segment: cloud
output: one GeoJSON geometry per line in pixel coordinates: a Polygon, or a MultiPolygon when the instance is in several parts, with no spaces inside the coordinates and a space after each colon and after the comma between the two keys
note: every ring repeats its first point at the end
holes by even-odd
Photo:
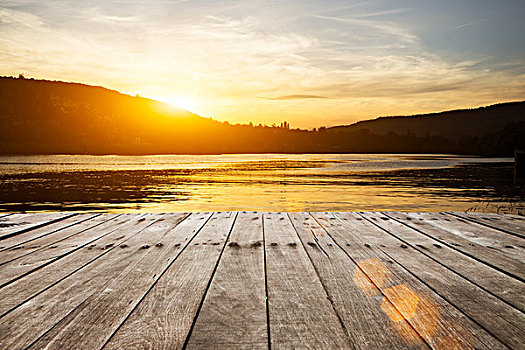
{"type": "Polygon", "coordinates": [[[489,16],[487,17],[478,19],[478,20],[473,21],[459,25],[453,28],[456,29],[460,29],[472,26],[473,25],[486,21],[495,17],[496,16],[489,16]]]}
{"type": "MultiPolygon", "coordinates": [[[[271,124],[285,118],[294,125],[304,127],[346,122],[353,118],[427,111],[493,103],[525,94],[523,59],[501,60],[497,57],[459,52],[453,57],[433,50],[409,21],[400,22],[395,15],[409,13],[410,9],[390,8],[373,9],[377,2],[366,2],[339,8],[327,6],[325,2],[283,2],[277,5],[262,1],[240,3],[235,1],[204,2],[122,0],[118,2],[78,1],[23,2],[3,1],[7,8],[0,8],[0,72],[11,75],[25,74],[30,77],[76,81],[105,86],[127,93],[161,97],[171,101],[182,95],[195,102],[194,110],[201,114],[235,122],[251,120],[271,124]]],[[[458,26],[465,27],[473,22],[458,26]]]]}
{"type": "Polygon", "coordinates": [[[92,18],[93,21],[98,21],[112,23],[117,23],[121,22],[128,23],[137,22],[141,21],[141,17],[137,16],[131,16],[127,17],[111,15],[103,15],[96,17],[92,18]]]}
{"type": "Polygon", "coordinates": [[[187,2],[190,0],[137,0],[112,0],[113,3],[124,4],[140,4],[157,5],[161,4],[170,5],[175,5],[187,2]]]}
{"type": "Polygon", "coordinates": [[[363,18],[381,16],[404,13],[411,11],[409,9],[401,8],[397,9],[393,9],[381,11],[366,13],[361,14],[353,16],[352,18],[363,18]]]}
{"type": "Polygon", "coordinates": [[[277,97],[269,98],[266,99],[270,100],[287,100],[306,99],[328,99],[329,97],[322,96],[318,95],[298,94],[293,94],[295,95],[286,95],[277,97]]]}
{"type": "Polygon", "coordinates": [[[32,28],[41,26],[43,24],[39,17],[27,12],[13,10],[5,8],[0,8],[0,22],[4,24],[18,24],[23,26],[32,28]]]}
{"type": "Polygon", "coordinates": [[[418,43],[418,37],[400,25],[390,21],[369,20],[361,19],[357,17],[353,18],[349,18],[330,16],[315,15],[311,17],[347,24],[352,26],[363,27],[377,31],[387,39],[395,39],[404,41],[410,43],[418,43]]]}

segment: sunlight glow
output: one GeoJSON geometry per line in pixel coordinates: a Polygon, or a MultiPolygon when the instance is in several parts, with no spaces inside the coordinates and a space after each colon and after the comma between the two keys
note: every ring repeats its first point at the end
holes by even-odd
{"type": "Polygon", "coordinates": [[[270,6],[264,1],[241,2],[204,0],[199,7],[188,1],[135,1],[103,2],[88,0],[68,2],[4,1],[0,3],[0,69],[3,75],[17,76],[21,73],[34,78],[69,81],[107,87],[128,94],[154,97],[204,116],[233,123],[277,124],[285,120],[295,127],[308,128],[346,124],[378,116],[415,114],[474,107],[522,99],[524,95],[523,46],[507,44],[520,42],[525,32],[520,15],[524,5],[502,6],[499,2],[489,1],[476,2],[476,17],[470,7],[451,3],[411,1],[404,6],[395,3],[352,0],[338,2],[314,1],[283,2],[270,6]]]}
{"type": "Polygon", "coordinates": [[[175,107],[181,108],[190,112],[203,116],[203,113],[199,112],[198,104],[195,98],[188,96],[179,95],[177,96],[152,96],[151,98],[159,101],[167,103],[175,107]]]}

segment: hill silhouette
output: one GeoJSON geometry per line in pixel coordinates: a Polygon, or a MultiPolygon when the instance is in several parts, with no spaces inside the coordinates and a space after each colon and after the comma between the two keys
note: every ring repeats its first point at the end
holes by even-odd
{"type": "Polygon", "coordinates": [[[407,116],[382,117],[371,120],[361,121],[351,125],[334,127],[330,129],[337,130],[355,131],[367,129],[376,134],[383,135],[393,132],[401,134],[410,133],[416,136],[428,136],[437,135],[456,140],[468,137],[482,136],[501,129],[506,125],[523,122],[525,121],[525,106],[524,102],[510,102],[479,108],[448,111],[436,113],[407,116]]]}
{"type": "Polygon", "coordinates": [[[137,96],[133,97],[108,89],[75,83],[7,77],[0,77],[0,154],[209,154],[232,153],[447,153],[503,156],[512,155],[515,148],[523,148],[525,137],[525,102],[507,103],[474,109],[405,117],[385,117],[344,126],[308,130],[290,129],[289,124],[285,122],[278,126],[233,125],[202,117],[171,105],[137,96]]]}

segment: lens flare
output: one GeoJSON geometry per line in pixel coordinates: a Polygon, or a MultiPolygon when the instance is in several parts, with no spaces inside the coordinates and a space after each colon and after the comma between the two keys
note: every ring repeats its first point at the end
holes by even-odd
{"type": "Polygon", "coordinates": [[[372,258],[370,259],[362,260],[357,263],[353,277],[354,282],[361,290],[365,295],[369,296],[379,294],[381,289],[385,288],[389,282],[391,274],[390,270],[377,258],[372,258]]]}

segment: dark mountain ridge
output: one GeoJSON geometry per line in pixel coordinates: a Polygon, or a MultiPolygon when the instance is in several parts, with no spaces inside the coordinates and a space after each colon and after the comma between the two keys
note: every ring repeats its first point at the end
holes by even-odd
{"type": "Polygon", "coordinates": [[[202,117],[171,105],[137,96],[133,97],[108,89],[75,83],[7,77],[0,77],[0,154],[210,154],[233,153],[446,153],[503,156],[512,155],[514,149],[525,147],[525,102],[514,102],[467,110],[460,110],[406,117],[382,117],[345,126],[308,130],[290,129],[286,122],[278,126],[231,125],[202,117]]]}
{"type": "Polygon", "coordinates": [[[336,130],[345,128],[349,130],[355,131],[367,129],[376,134],[383,135],[392,132],[401,134],[406,133],[412,133],[418,136],[430,136],[437,135],[458,140],[465,137],[469,137],[482,136],[502,129],[506,124],[523,122],[525,119],[525,102],[510,102],[472,109],[464,109],[408,116],[403,116],[381,117],[371,120],[361,121],[351,125],[337,126],[329,129],[336,130]]]}

